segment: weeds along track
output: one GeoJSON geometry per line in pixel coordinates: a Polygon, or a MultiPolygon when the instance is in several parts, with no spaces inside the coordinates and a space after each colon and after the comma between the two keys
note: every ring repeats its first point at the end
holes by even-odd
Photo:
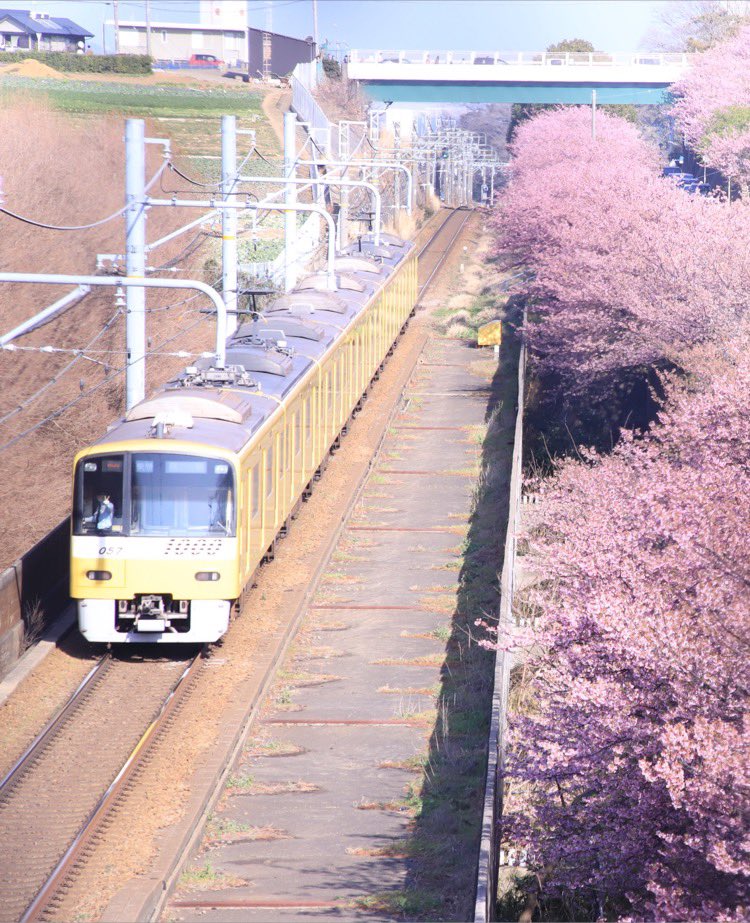
{"type": "Polygon", "coordinates": [[[128,651],[116,657],[105,656],[92,670],[60,712],[49,723],[3,781],[0,790],[0,921],[38,920],[68,888],[96,842],[97,834],[122,803],[129,785],[137,778],[139,764],[148,757],[149,744],[162,732],[187,692],[202,660],[194,648],[185,652],[153,652],[145,657],[128,651]]]}
{"type": "MultiPolygon", "coordinates": [[[[76,880],[116,815],[127,811],[127,793],[134,786],[156,743],[165,738],[175,715],[188,698],[200,671],[204,652],[175,646],[138,652],[130,650],[102,658],[0,783],[0,923],[56,918],[56,910],[75,886],[76,880]]],[[[424,295],[454,246],[472,212],[450,210],[420,249],[419,299],[424,295]]],[[[285,647],[281,641],[272,657],[274,668],[281,662],[285,647]]]]}

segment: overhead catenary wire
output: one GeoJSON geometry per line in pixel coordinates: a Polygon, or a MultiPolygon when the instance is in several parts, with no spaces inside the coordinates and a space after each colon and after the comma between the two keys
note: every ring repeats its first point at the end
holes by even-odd
{"type": "MultiPolygon", "coordinates": [[[[41,346],[19,346],[15,344],[0,345],[0,351],[17,352],[34,352],[48,354],[62,354],[73,355],[83,358],[87,358],[91,355],[128,355],[128,349],[98,349],[67,347],[57,347],[49,345],[41,346]]],[[[168,352],[156,350],[149,350],[148,356],[176,357],[181,358],[214,358],[215,352],[210,351],[203,351],[195,353],[187,351],[176,351],[168,352]]]]}
{"type": "MultiPolygon", "coordinates": [[[[105,224],[121,216],[130,208],[130,204],[126,204],[115,212],[106,217],[87,224],[64,226],[48,224],[16,213],[0,205],[0,213],[19,221],[41,229],[59,231],[79,231],[91,229],[105,224]]],[[[166,168],[167,164],[165,161],[146,185],[146,190],[150,189],[166,168]]]]}
{"type": "MultiPolygon", "coordinates": [[[[0,418],[1,426],[13,417],[22,412],[65,376],[76,364],[79,360],[88,358],[86,353],[92,352],[91,347],[111,328],[114,323],[124,312],[119,307],[95,336],[85,347],[68,350],[69,354],[73,354],[74,358],[59,371],[47,382],[31,395],[26,398],[18,405],[0,418]]],[[[176,309],[201,297],[200,292],[165,307],[147,309],[147,313],[176,309]]],[[[65,353],[62,349],[47,349],[31,347],[17,347],[16,350],[5,351],[37,351],[47,353],[65,353]]],[[[205,318],[200,317],[195,323],[164,341],[160,345],[165,345],[185,333],[191,330],[205,318]]],[[[10,440],[0,451],[11,445],[16,440],[10,440]]],[[[101,382],[87,394],[91,393],[105,382],[101,382]]],[[[215,278],[211,284],[215,285],[219,278],[215,278]]],[[[57,411],[51,415],[50,419],[57,415],[57,411]]],[[[63,413],[66,407],[62,407],[59,412],[63,413]]],[[[120,370],[125,371],[127,365],[120,370]]],[[[20,438],[26,434],[20,434],[20,438]]],[[[153,354],[150,350],[149,355],[153,354]]]]}
{"type": "MultiPolygon", "coordinates": [[[[186,181],[196,186],[204,188],[215,188],[220,189],[223,184],[221,180],[217,181],[203,182],[190,177],[174,164],[174,162],[171,158],[166,165],[169,169],[186,181]]],[[[253,147],[247,153],[237,168],[236,174],[233,181],[236,181],[239,175],[249,160],[253,153],[260,153],[253,147]]]]}
{"type": "MultiPolygon", "coordinates": [[[[77,351],[76,357],[59,371],[47,382],[35,392],[31,395],[23,400],[20,404],[0,418],[0,425],[4,424],[5,422],[25,409],[57,382],[73,367],[81,356],[79,351],[77,351]]],[[[92,346],[107,332],[122,313],[122,308],[118,308],[102,328],[89,343],[85,348],[86,351],[92,346]]]]}
{"type": "MultiPolygon", "coordinates": [[[[203,182],[190,177],[174,165],[170,163],[169,167],[174,173],[192,185],[201,188],[205,188],[216,189],[216,195],[221,194],[220,187],[222,182],[203,182]]],[[[161,190],[166,193],[177,193],[190,192],[186,190],[165,189],[162,184],[161,190]]],[[[252,196],[256,201],[259,201],[258,197],[253,193],[247,192],[242,195],[252,196]]]]}
{"type": "MultiPolygon", "coordinates": [[[[77,404],[97,391],[106,384],[114,380],[125,372],[134,363],[130,362],[114,370],[101,381],[91,388],[65,404],[19,434],[15,436],[0,446],[0,453],[5,451],[43,426],[52,421],[77,404]]],[[[206,320],[206,316],[202,316],[187,328],[179,331],[171,337],[159,344],[156,348],[166,345],[183,334],[187,333],[206,320]]],[[[75,362],[81,357],[76,357],[75,362]]]]}

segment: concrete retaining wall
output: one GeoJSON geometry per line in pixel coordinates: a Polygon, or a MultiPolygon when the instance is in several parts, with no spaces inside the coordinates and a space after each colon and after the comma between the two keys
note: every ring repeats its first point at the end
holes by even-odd
{"type": "Polygon", "coordinates": [[[0,574],[0,680],[8,673],[30,641],[54,620],[68,600],[69,551],[70,545],[70,523],[67,518],[20,559],[0,574]]]}

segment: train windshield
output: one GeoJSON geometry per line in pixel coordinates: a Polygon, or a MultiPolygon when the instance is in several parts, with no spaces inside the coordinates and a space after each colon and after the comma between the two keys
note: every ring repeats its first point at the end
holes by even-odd
{"type": "Polygon", "coordinates": [[[220,459],[164,453],[134,453],[86,458],[79,463],[76,474],[76,490],[74,508],[74,532],[79,535],[92,534],[100,535],[125,534],[144,536],[217,536],[234,534],[234,479],[231,464],[220,459]]]}
{"type": "Polygon", "coordinates": [[[132,455],[130,535],[233,535],[234,523],[233,477],[229,463],[221,460],[194,456],[156,453],[132,455]]]}

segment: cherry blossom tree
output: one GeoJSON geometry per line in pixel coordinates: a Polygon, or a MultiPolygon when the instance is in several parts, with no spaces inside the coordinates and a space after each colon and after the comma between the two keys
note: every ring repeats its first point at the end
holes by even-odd
{"type": "Polygon", "coordinates": [[[535,275],[524,290],[533,312],[527,333],[539,368],[554,371],[569,398],[603,396],[619,386],[629,372],[676,367],[690,370],[691,353],[703,342],[731,339],[745,307],[750,271],[746,257],[750,240],[750,210],[743,204],[730,208],[721,199],[690,196],[660,175],[657,155],[632,125],[614,117],[601,116],[595,142],[590,135],[590,114],[582,108],[544,113],[521,127],[513,147],[513,175],[496,220],[499,250],[512,250],[535,275]]]}
{"type": "Polygon", "coordinates": [[[514,724],[515,760],[510,772],[532,786],[533,797],[518,817],[509,818],[511,836],[527,838],[547,874],[548,892],[588,897],[593,914],[630,911],[637,919],[743,920],[750,911],[750,728],[746,714],[750,681],[750,548],[745,538],[750,509],[750,366],[746,334],[709,389],[696,393],[679,381],[670,382],[668,403],[652,433],[644,439],[625,438],[609,457],[587,452],[584,461],[567,461],[544,489],[541,520],[531,537],[536,569],[546,578],[531,593],[543,612],[536,665],[537,711],[514,724]]]}
{"type": "Polygon", "coordinates": [[[529,536],[534,570],[544,578],[527,593],[540,613],[533,650],[536,702],[532,713],[513,719],[510,773],[529,795],[519,810],[504,820],[507,839],[527,842],[549,893],[571,900],[575,917],[630,915],[637,919],[741,921],[750,915],[750,733],[746,711],[750,676],[750,547],[745,539],[750,512],[750,322],[750,204],[688,195],[660,175],[658,158],[632,125],[603,115],[592,140],[588,110],[567,109],[542,114],[520,127],[513,145],[513,176],[496,221],[498,249],[511,252],[534,276],[523,288],[532,315],[527,330],[533,368],[549,370],[568,401],[577,406],[620,388],[627,377],[648,370],[661,383],[662,411],[643,436],[625,432],[610,455],[581,448],[579,458],[558,462],[555,475],[544,483],[540,512],[529,536]]]}
{"type": "Polygon", "coordinates": [[[706,164],[719,170],[726,176],[738,181],[746,198],[750,181],[750,25],[746,25],[733,37],[699,55],[684,78],[672,88],[678,98],[674,106],[676,121],[688,141],[701,155],[706,164]]]}

